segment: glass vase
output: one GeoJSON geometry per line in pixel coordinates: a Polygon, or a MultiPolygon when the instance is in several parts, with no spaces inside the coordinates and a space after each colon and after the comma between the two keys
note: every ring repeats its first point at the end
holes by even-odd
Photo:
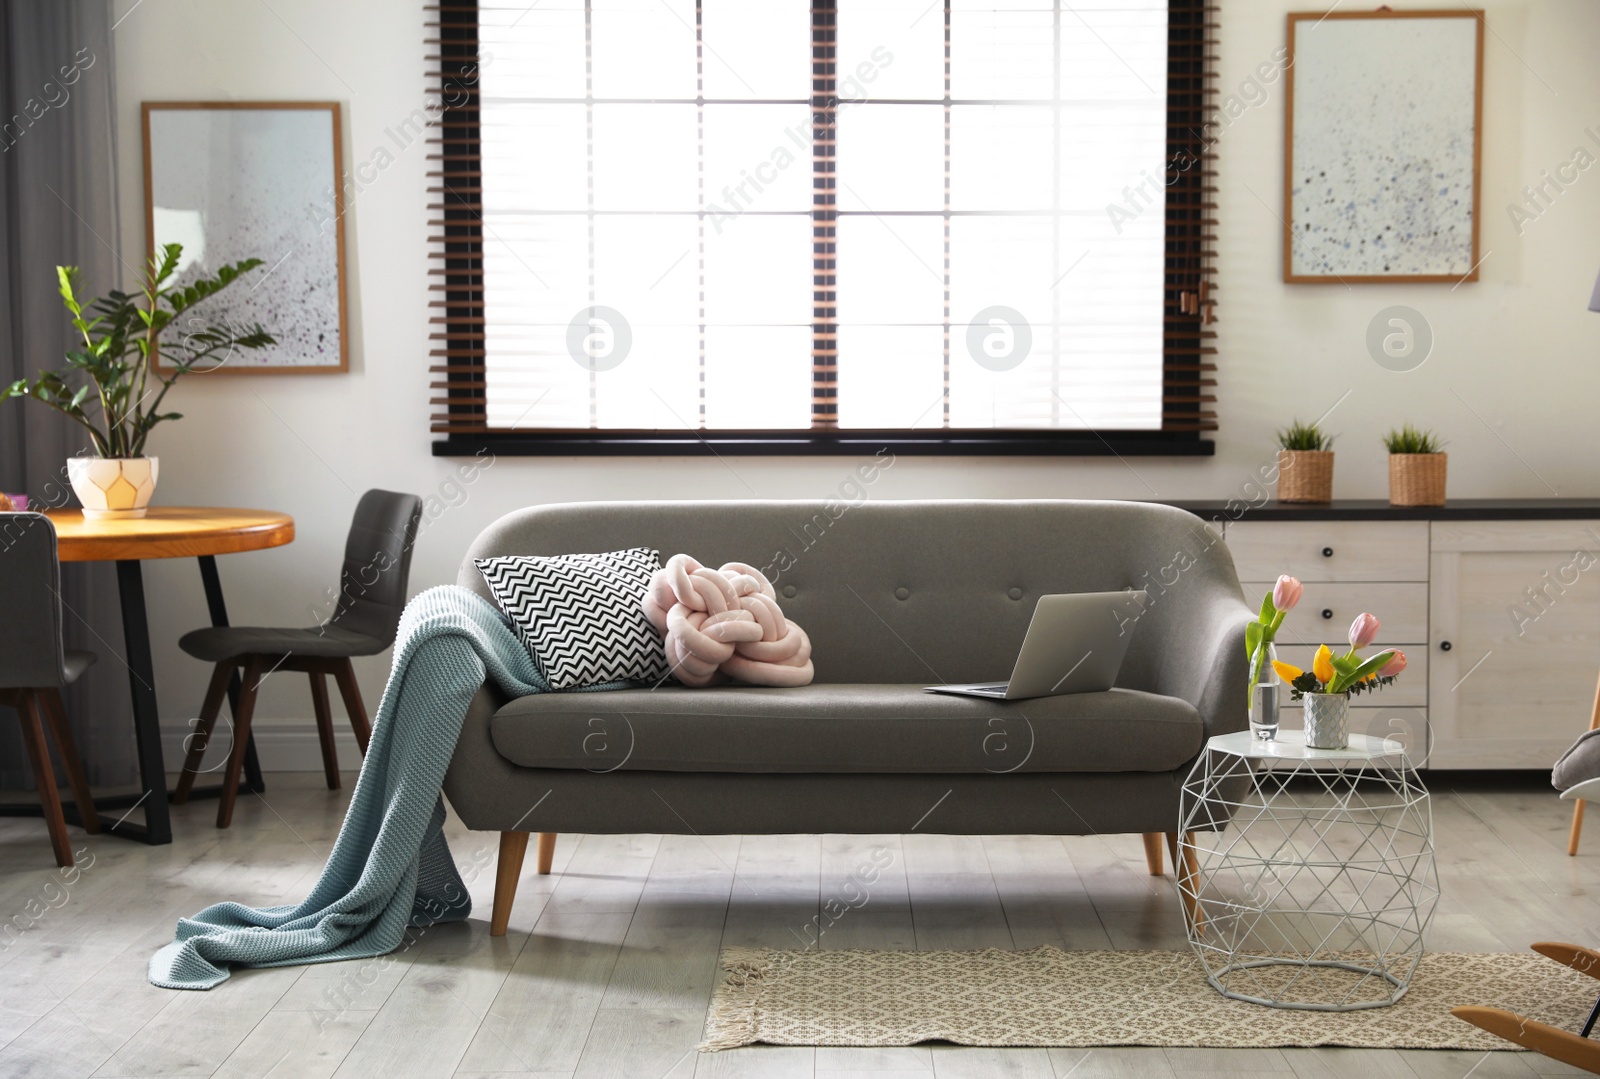
{"type": "Polygon", "coordinates": [[[1276,738],[1279,730],[1281,681],[1274,664],[1277,658],[1274,644],[1262,643],[1250,660],[1250,672],[1259,675],[1251,692],[1249,704],[1249,726],[1256,739],[1269,741],[1276,738]]]}

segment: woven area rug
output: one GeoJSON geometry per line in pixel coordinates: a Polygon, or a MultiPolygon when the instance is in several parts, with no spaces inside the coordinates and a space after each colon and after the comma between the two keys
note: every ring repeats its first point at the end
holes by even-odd
{"type": "Polygon", "coordinates": [[[1596,981],[1536,954],[1426,953],[1404,998],[1390,1007],[1340,1013],[1277,1009],[1226,999],[1208,984],[1198,959],[1189,952],[1067,951],[1044,947],[1025,951],[988,950],[971,952],[723,950],[720,962],[725,975],[713,997],[701,1050],[712,1051],[756,1043],[815,1046],[903,1046],[936,1039],[971,1046],[1046,1047],[1148,1046],[1242,1048],[1337,1046],[1369,1048],[1516,1050],[1515,1046],[1449,1015],[1449,1008],[1468,1003],[1500,1007],[1574,1031],[1580,1029],[1596,994],[1596,981]]]}

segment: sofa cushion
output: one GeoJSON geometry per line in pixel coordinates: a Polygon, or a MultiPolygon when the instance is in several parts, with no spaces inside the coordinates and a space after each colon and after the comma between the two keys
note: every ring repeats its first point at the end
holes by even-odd
{"type": "Polygon", "coordinates": [[[519,766],[562,769],[785,773],[922,773],[1170,771],[1195,758],[1205,735],[1199,713],[1184,700],[1128,689],[1008,702],[925,693],[919,684],[815,684],[795,689],[731,685],[706,689],[680,687],[531,695],[510,702],[496,712],[489,726],[496,751],[519,766]]]}
{"type": "Polygon", "coordinates": [[[669,671],[661,639],[641,605],[660,562],[657,551],[644,547],[611,552],[543,557],[512,556],[480,559],[475,562],[501,608],[510,619],[549,685],[557,690],[621,680],[659,682],[669,671]]]}

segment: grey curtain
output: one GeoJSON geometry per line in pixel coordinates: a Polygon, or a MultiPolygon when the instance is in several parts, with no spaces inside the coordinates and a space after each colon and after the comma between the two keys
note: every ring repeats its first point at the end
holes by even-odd
{"type": "MultiPolygon", "coordinates": [[[[56,292],[55,265],[79,265],[89,296],[136,285],[139,258],[119,258],[115,96],[112,49],[112,12],[109,0],[0,0],[0,291],[0,381],[7,383],[60,365],[72,331],[56,292]]],[[[128,783],[136,776],[128,682],[113,567],[102,564],[63,565],[63,618],[68,646],[96,651],[101,661],[67,693],[68,710],[94,785],[128,783]]],[[[39,509],[74,505],[64,478],[64,461],[86,447],[81,429],[34,401],[0,401],[0,491],[28,493],[39,509]]],[[[0,787],[31,786],[16,724],[9,709],[0,709],[0,787]]]]}

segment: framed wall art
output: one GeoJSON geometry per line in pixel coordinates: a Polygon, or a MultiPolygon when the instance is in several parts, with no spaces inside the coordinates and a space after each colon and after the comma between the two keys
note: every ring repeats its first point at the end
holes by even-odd
{"type": "Polygon", "coordinates": [[[261,257],[263,265],[186,318],[239,324],[262,324],[278,343],[261,350],[238,350],[213,370],[228,372],[342,372],[348,370],[340,108],[337,102],[145,102],[142,108],[146,204],[147,255],[174,241],[183,244],[179,283],[245,258],[261,257]]]}
{"type": "Polygon", "coordinates": [[[1283,274],[1285,282],[1456,282],[1477,280],[1482,117],[1483,16],[1474,10],[1447,10],[1299,13],[1289,14],[1284,187],[1283,274]]]}

